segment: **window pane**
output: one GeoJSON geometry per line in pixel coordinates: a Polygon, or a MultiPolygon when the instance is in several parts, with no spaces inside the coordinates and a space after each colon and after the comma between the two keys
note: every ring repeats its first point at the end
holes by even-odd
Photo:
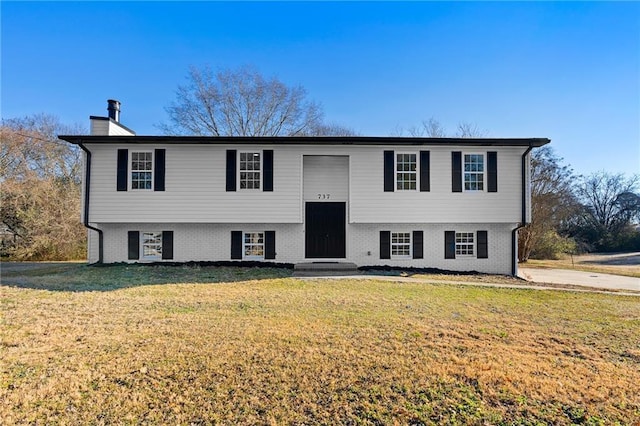
{"type": "Polygon", "coordinates": [[[416,182],[417,178],[416,171],[417,169],[416,154],[396,154],[396,188],[399,190],[409,190],[416,189],[416,182]]]}
{"type": "Polygon", "coordinates": [[[240,153],[240,189],[260,189],[260,153],[245,153],[240,153]]]}

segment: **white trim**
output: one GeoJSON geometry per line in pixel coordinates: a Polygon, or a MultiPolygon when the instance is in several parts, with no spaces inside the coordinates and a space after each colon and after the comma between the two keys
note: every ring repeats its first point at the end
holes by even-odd
{"type": "Polygon", "coordinates": [[[247,231],[243,230],[242,233],[242,260],[252,260],[261,261],[265,259],[266,241],[266,232],[263,230],[251,230],[247,231]],[[248,245],[258,246],[262,246],[262,256],[246,255],[246,250],[247,244],[245,240],[245,234],[262,234],[262,243],[253,243],[248,245]]]}
{"type": "Polygon", "coordinates": [[[155,261],[162,260],[162,255],[163,243],[162,239],[163,235],[163,231],[139,231],[140,235],[139,248],[139,256],[140,260],[155,261]],[[159,245],[160,253],[159,255],[153,255],[145,256],[144,251],[145,241],[144,234],[159,234],[160,241],[159,245]]]}
{"type": "Polygon", "coordinates": [[[456,230],[455,232],[454,230],[455,256],[457,258],[459,257],[464,258],[473,258],[477,257],[477,235],[476,231],[460,231],[456,230]],[[471,234],[473,239],[472,244],[471,242],[473,253],[469,254],[458,254],[458,244],[465,245],[467,246],[471,244],[468,242],[462,242],[458,243],[458,234],[471,234]]]}
{"type": "MultiPolygon", "coordinates": [[[[154,191],[154,176],[155,172],[154,168],[155,164],[155,154],[154,150],[139,150],[129,149],[128,156],[129,157],[128,164],[127,176],[128,180],[128,189],[132,191],[154,191]],[[151,171],[150,169],[151,176],[150,181],[151,179],[151,188],[133,188],[133,172],[134,174],[133,165],[133,153],[138,154],[142,153],[147,154],[151,154],[151,171]]],[[[143,172],[147,172],[145,169],[143,172]]]]}
{"type": "Polygon", "coordinates": [[[394,151],[394,191],[419,191],[419,152],[414,152],[394,151]],[[398,155],[415,155],[415,171],[397,171],[398,161],[398,155]],[[411,173],[415,174],[415,181],[416,187],[412,189],[402,189],[398,188],[398,173],[411,173]]]}
{"type": "MultiPolygon", "coordinates": [[[[264,166],[263,162],[264,158],[263,150],[259,149],[249,150],[237,151],[237,177],[237,187],[238,191],[251,191],[249,192],[263,191],[264,166]],[[259,188],[242,188],[241,174],[243,170],[241,170],[241,154],[259,154],[260,158],[260,169],[257,171],[259,174],[259,181],[258,179],[259,188]]],[[[245,170],[243,172],[256,172],[255,170],[251,171],[245,170]]]]}
{"type": "MultiPolygon", "coordinates": [[[[487,182],[487,157],[486,152],[462,152],[462,160],[461,169],[462,177],[461,175],[462,183],[462,188],[463,192],[475,192],[479,193],[482,192],[486,192],[487,182]],[[483,166],[482,175],[482,189],[466,189],[465,180],[465,174],[467,173],[465,170],[465,156],[469,155],[481,156],[482,160],[482,168],[483,166]]],[[[467,172],[479,175],[479,172],[467,172]]]]}
{"type": "MultiPolygon", "coordinates": [[[[413,259],[413,232],[411,231],[399,230],[401,231],[395,230],[391,230],[390,233],[390,240],[389,247],[390,259],[395,260],[400,260],[413,259]],[[408,244],[409,248],[409,252],[408,255],[393,255],[393,248],[394,244],[393,241],[393,234],[409,234],[409,240],[408,244]]],[[[402,246],[408,243],[396,243],[396,246],[402,246]]]]}

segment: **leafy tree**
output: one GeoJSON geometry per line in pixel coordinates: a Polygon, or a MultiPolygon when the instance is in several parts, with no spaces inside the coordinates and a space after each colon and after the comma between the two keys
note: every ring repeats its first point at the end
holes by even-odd
{"type": "Polygon", "coordinates": [[[293,136],[316,135],[345,135],[354,134],[351,130],[335,125],[328,125],[323,122],[323,114],[320,105],[306,99],[306,91],[302,86],[289,87],[275,77],[268,79],[251,67],[244,67],[237,69],[224,69],[214,72],[207,66],[200,68],[191,65],[187,78],[187,83],[178,87],[175,100],[166,108],[169,118],[169,123],[160,123],[159,128],[166,134],[216,136],[293,136]]]}
{"type": "Polygon", "coordinates": [[[2,254],[25,260],[61,260],[83,258],[85,251],[85,230],[79,220],[80,208],[81,157],[78,148],[57,139],[57,133],[84,133],[81,129],[64,126],[53,116],[41,114],[17,119],[3,120],[1,130],[0,169],[0,180],[2,184],[0,219],[3,227],[2,254]]]}

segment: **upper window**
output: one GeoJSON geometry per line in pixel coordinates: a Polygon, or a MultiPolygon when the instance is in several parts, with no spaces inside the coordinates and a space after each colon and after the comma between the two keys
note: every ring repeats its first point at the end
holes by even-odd
{"type": "Polygon", "coordinates": [[[142,252],[142,259],[162,259],[162,232],[142,232],[141,244],[142,252]]]}
{"type": "Polygon", "coordinates": [[[244,248],[243,246],[244,259],[249,259],[260,260],[264,259],[264,232],[249,232],[244,234],[244,248]]]}
{"type": "Polygon", "coordinates": [[[416,154],[396,154],[396,190],[416,190],[417,186],[417,165],[416,154]]]}
{"type": "Polygon", "coordinates": [[[474,255],[474,232],[456,232],[455,237],[455,255],[474,255]]]}
{"type": "Polygon", "coordinates": [[[261,173],[261,154],[258,152],[241,152],[240,155],[239,177],[240,189],[260,189],[261,173]]]}
{"type": "Polygon", "coordinates": [[[391,258],[409,258],[411,255],[411,233],[397,233],[393,232],[395,233],[391,233],[391,258]]]}
{"type": "Polygon", "coordinates": [[[153,152],[131,152],[131,189],[145,189],[152,190],[153,175],[153,152]]]}
{"type": "Polygon", "coordinates": [[[484,156],[481,154],[464,154],[464,187],[465,191],[484,191],[484,156]]]}

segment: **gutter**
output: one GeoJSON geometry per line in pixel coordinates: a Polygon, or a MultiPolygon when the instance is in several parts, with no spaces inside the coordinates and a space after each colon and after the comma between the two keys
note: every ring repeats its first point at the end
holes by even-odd
{"type": "Polygon", "coordinates": [[[522,213],[521,222],[512,231],[512,275],[517,276],[517,247],[518,249],[517,240],[518,231],[527,225],[526,216],[527,209],[526,184],[526,157],[533,150],[534,145],[530,143],[526,151],[522,154],[521,161],[521,175],[522,197],[522,213]]]}
{"type": "Polygon", "coordinates": [[[99,241],[99,254],[98,261],[95,263],[102,264],[103,262],[103,232],[101,229],[94,227],[89,224],[89,213],[90,191],[91,163],[91,152],[84,146],[82,142],[78,142],[77,145],[86,153],[85,176],[85,188],[83,224],[87,229],[95,231],[98,233],[99,241]]]}

